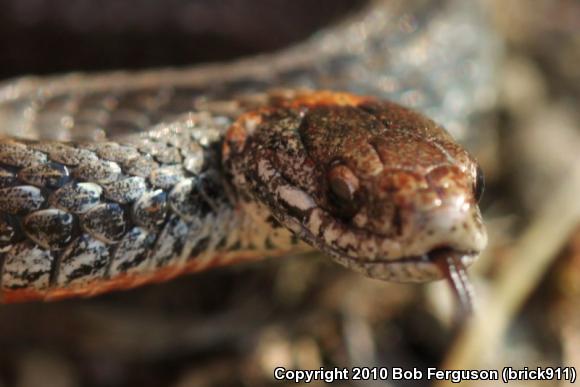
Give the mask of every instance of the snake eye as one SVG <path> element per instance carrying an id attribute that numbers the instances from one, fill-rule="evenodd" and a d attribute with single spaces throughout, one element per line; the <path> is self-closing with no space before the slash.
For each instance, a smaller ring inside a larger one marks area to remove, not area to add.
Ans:
<path id="1" fill-rule="evenodd" d="M 478 165 L 476 170 L 476 174 L 474 188 L 474 197 L 478 203 L 481 199 L 483 195 L 485 187 L 485 181 L 484 174 L 480 166 Z"/>
<path id="2" fill-rule="evenodd" d="M 355 194 L 359 187 L 359 180 L 347 166 L 338 163 L 337 165 L 333 166 L 328 173 L 328 181 L 330 189 L 337 199 L 344 204 L 351 203 L 354 199 Z"/>

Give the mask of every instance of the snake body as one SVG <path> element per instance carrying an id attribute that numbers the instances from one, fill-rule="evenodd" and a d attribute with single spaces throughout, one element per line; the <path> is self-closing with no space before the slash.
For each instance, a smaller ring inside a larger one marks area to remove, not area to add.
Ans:
<path id="1" fill-rule="evenodd" d="M 0 87 L 0 125 L 5 136 L 0 142 L 0 297 L 4 302 L 84 296 L 165 280 L 180 274 L 251 259 L 319 249 L 343 265 L 378 279 L 421 282 L 446 276 L 442 266 L 469 266 L 487 242 L 477 203 L 481 188 L 481 174 L 475 160 L 441 127 L 419 113 L 383 99 L 341 92 L 307 90 L 313 87 L 361 91 L 382 97 L 386 94 L 414 95 L 417 107 L 427 112 L 437 105 L 438 88 L 412 86 L 423 74 L 410 71 L 412 58 L 394 60 L 384 53 L 409 50 L 414 45 L 383 42 L 387 26 L 410 15 L 398 13 L 392 3 L 375 2 L 358 16 L 300 46 L 274 55 L 234 63 L 182 70 L 68 76 L 42 79 L 24 78 Z M 423 38 L 426 31 L 398 29 L 397 41 Z M 439 114 L 451 127 L 460 127 L 465 115 Z M 341 37 L 354 39 L 351 50 L 336 45 Z M 481 74 L 471 73 L 471 84 L 478 84 Z M 372 49 L 373 55 L 352 52 Z"/>

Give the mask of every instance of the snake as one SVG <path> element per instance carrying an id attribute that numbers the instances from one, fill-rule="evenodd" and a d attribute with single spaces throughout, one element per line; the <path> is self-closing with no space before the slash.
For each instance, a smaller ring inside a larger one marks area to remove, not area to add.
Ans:
<path id="1" fill-rule="evenodd" d="M 448 278 L 465 304 L 472 297 L 466 271 L 486 246 L 487 236 L 478 204 L 483 190 L 483 174 L 477 162 L 437 120 L 459 135 L 476 103 L 477 92 L 489 80 L 483 47 L 468 40 L 485 30 L 484 24 L 456 0 L 451 7 L 437 9 L 420 2 L 373 1 L 355 14 L 284 50 L 251 58 L 193 67 L 20 78 L 0 85 L 0 303 L 83 297 L 164 281 L 180 275 L 256 259 L 318 251 L 347 268 L 379 280 L 417 283 Z M 449 96 L 450 90 L 461 91 L 461 103 Z"/>

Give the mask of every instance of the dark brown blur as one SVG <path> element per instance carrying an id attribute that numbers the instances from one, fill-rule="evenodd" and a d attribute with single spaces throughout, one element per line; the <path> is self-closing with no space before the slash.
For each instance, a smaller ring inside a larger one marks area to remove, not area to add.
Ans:
<path id="1" fill-rule="evenodd" d="M 82 0 L 71 2 L 67 0 L 11 0 L 0 2 L 0 50 L 2 57 L 0 68 L 0 78 L 30 73 L 43 74 L 76 70 L 95 70 L 186 65 L 202 62 L 226 60 L 241 56 L 280 49 L 290 44 L 304 39 L 322 26 L 332 22 L 361 5 L 364 0 L 322 0 L 313 5 L 309 0 L 254 0 L 250 2 L 242 0 L 172 0 L 168 1 L 148 0 Z"/>

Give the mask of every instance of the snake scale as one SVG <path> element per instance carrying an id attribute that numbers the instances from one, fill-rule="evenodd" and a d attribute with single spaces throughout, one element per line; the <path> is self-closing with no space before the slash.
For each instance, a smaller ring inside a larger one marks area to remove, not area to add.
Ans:
<path id="1" fill-rule="evenodd" d="M 479 98 L 477 91 L 490 78 L 481 56 L 486 47 L 469 40 L 486 28 L 477 15 L 474 21 L 457 0 L 437 11 L 419 1 L 415 8 L 395 2 L 373 1 L 361 12 L 294 47 L 276 53 L 226 64 L 206 65 L 190 69 L 23 78 L 3 84 L 0 90 L 0 261 L 0 297 L 2 302 L 57 299 L 72 296 L 87 296 L 169 279 L 181 274 L 252 259 L 318 249 L 341 264 L 373 278 L 406 282 L 421 282 L 450 276 L 461 296 L 466 297 L 465 269 L 485 247 L 487 238 L 477 203 L 484 179 L 476 162 L 442 127 L 416 111 L 384 99 L 391 96 L 433 116 L 459 135 Z M 453 98 L 453 90 L 462 92 L 460 102 Z M 453 56 L 440 54 L 453 46 Z M 431 74 L 438 65 L 441 70 L 436 78 Z"/>

